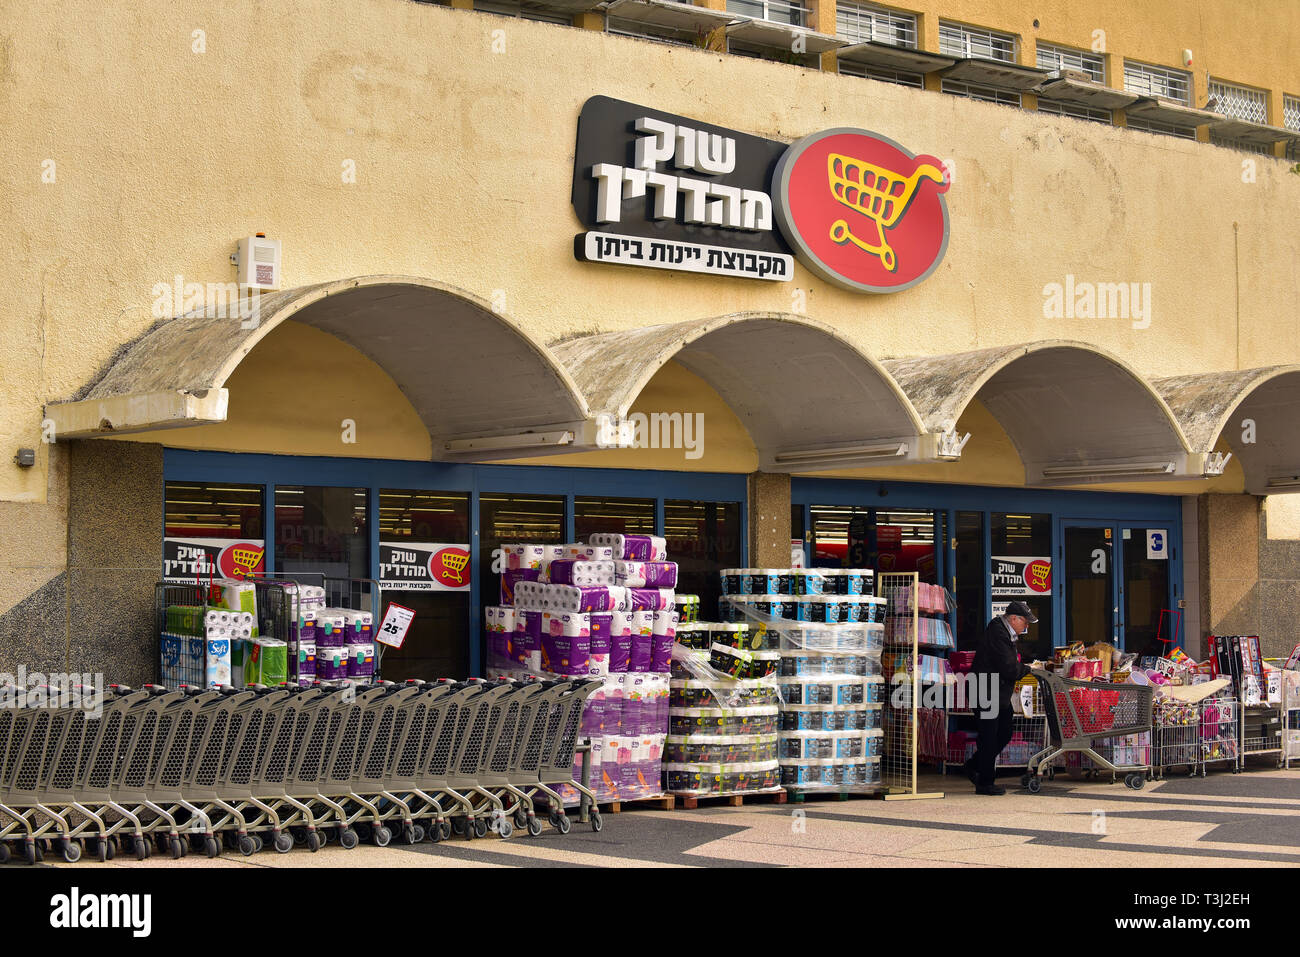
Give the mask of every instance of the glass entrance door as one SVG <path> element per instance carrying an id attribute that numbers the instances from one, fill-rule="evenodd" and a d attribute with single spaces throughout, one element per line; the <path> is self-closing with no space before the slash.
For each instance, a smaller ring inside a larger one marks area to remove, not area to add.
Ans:
<path id="1" fill-rule="evenodd" d="M 1114 529 L 1109 526 L 1068 526 L 1064 528 L 1065 645 L 1078 641 L 1088 644 L 1100 642 L 1119 643 L 1119 628 L 1114 569 Z"/>
<path id="2" fill-rule="evenodd" d="M 1163 528 L 1125 527 L 1122 531 L 1122 590 L 1124 650 L 1144 656 L 1166 656 L 1182 636 L 1177 632 L 1182 613 L 1170 607 L 1170 548 L 1168 544 L 1168 530 Z"/>

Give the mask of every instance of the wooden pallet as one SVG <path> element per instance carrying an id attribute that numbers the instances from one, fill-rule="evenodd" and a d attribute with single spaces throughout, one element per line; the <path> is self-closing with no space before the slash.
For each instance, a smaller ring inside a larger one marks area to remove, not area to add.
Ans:
<path id="1" fill-rule="evenodd" d="M 832 789 L 803 790 L 789 789 L 789 800 L 795 803 L 802 803 L 819 800 L 832 800 L 845 801 L 855 798 L 877 798 L 879 793 L 865 790 L 853 791 L 839 791 Z"/>
<path id="2" fill-rule="evenodd" d="M 746 804 L 760 803 L 787 804 L 788 796 L 784 789 L 774 791 L 759 791 L 712 795 L 690 795 L 682 794 L 676 795 L 683 809 L 695 809 L 702 804 L 720 804 L 725 806 L 740 807 Z"/>
<path id="3" fill-rule="evenodd" d="M 620 813 L 626 808 L 630 810 L 639 807 L 644 807 L 657 810 L 671 810 L 675 808 L 676 798 L 673 794 L 664 794 L 647 797 L 619 800 L 607 803 L 602 802 L 601 807 L 611 813 Z"/>

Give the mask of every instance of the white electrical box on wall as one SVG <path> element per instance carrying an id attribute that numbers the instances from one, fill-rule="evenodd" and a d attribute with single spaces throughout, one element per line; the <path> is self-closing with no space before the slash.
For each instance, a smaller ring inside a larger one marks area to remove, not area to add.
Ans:
<path id="1" fill-rule="evenodd" d="M 255 236 L 239 240 L 237 254 L 238 283 L 242 286 L 254 289 L 279 289 L 281 284 L 281 241 L 266 238 L 262 236 Z"/>

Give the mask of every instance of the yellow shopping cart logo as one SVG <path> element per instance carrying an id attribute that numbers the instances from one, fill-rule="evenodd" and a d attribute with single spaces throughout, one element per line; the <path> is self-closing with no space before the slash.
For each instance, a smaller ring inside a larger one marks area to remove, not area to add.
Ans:
<path id="1" fill-rule="evenodd" d="M 832 151 L 827 158 L 828 183 L 835 200 L 864 217 L 866 221 L 859 234 L 852 232 L 848 219 L 838 219 L 831 225 L 829 234 L 832 241 L 840 245 L 850 242 L 862 250 L 878 257 L 885 268 L 893 273 L 898 267 L 897 255 L 886 237 L 885 230 L 894 228 L 902 219 L 916 195 L 921 181 L 930 180 L 940 184 L 940 192 L 947 191 L 947 179 L 943 168 L 922 161 L 910 175 L 905 175 L 872 163 Z"/>
<path id="2" fill-rule="evenodd" d="M 464 584 L 462 573 L 468 564 L 469 554 L 445 551 L 441 555 L 441 563 L 445 572 L 445 577 L 454 581 L 458 584 Z"/>

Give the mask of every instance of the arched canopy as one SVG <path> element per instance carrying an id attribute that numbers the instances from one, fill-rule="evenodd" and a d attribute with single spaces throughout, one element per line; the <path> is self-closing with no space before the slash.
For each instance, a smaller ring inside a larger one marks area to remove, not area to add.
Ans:
<path id="1" fill-rule="evenodd" d="M 1144 379 L 1117 357 L 1087 344 L 1058 340 L 945 355 L 883 362 L 921 416 L 927 431 L 951 429 L 967 406 L 977 397 L 1006 430 L 1025 466 L 1027 484 L 1081 484 L 1157 478 L 1200 477 L 1206 474 L 1202 457 L 1192 456 L 1180 427 L 1165 401 Z"/>
<path id="2" fill-rule="evenodd" d="M 1194 450 L 1212 453 L 1221 440 L 1227 443 L 1244 471 L 1246 492 L 1257 494 L 1300 492 L 1300 366 L 1288 365 L 1237 371 L 1172 377 L 1152 382 L 1177 416 Z"/>
<path id="3" fill-rule="evenodd" d="M 571 443 L 587 422 L 587 407 L 575 384 L 549 351 L 481 300 L 461 290 L 425 279 L 374 275 L 269 293 L 257 301 L 256 315 L 194 313 L 162 321 L 118 352 L 101 376 L 70 402 L 52 404 L 47 411 L 60 437 L 139 431 L 225 420 L 227 400 L 224 384 L 244 357 L 275 328 L 290 319 L 326 331 L 369 357 L 394 380 L 429 429 L 436 457 L 503 457 L 513 454 L 538 454 L 546 445 Z"/>
<path id="4" fill-rule="evenodd" d="M 623 421 L 640 393 L 659 369 L 673 360 L 710 384 L 749 430 L 764 470 L 790 472 L 920 460 L 934 455 L 934 437 L 924 435 L 919 418 L 889 374 L 876 361 L 828 327 L 799 316 L 769 313 L 740 313 L 708 319 L 577 337 L 551 345 L 586 397 L 593 414 Z M 665 408 L 665 413 L 690 411 Z"/>

